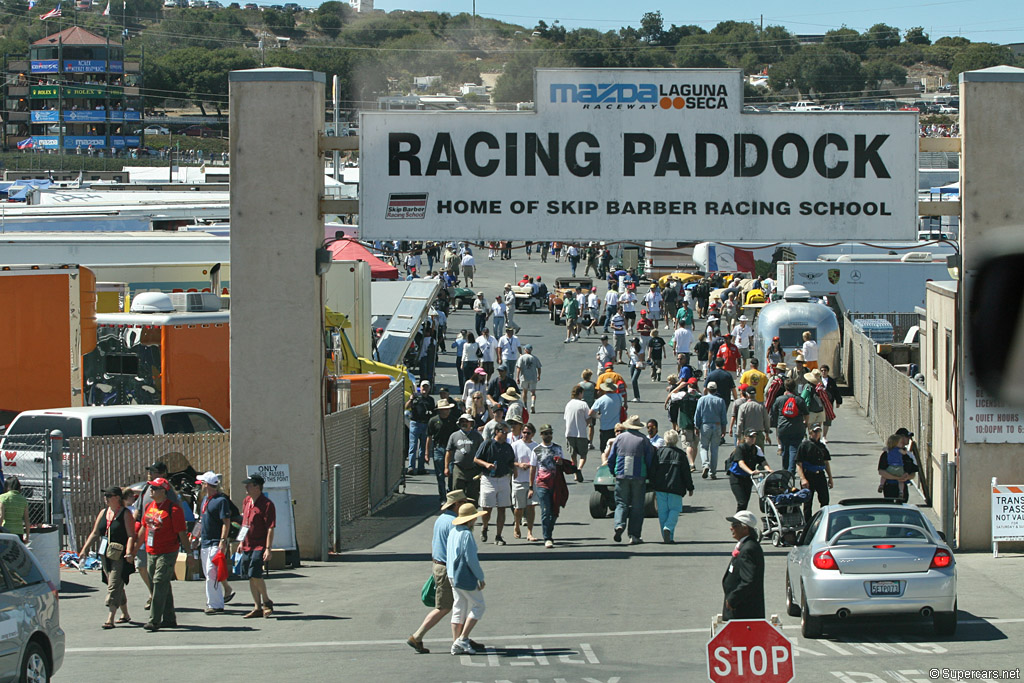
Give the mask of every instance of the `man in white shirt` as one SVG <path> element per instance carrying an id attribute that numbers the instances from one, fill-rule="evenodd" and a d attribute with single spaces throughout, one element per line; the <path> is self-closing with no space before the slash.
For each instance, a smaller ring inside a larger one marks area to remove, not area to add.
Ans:
<path id="1" fill-rule="evenodd" d="M 588 330 L 588 336 L 598 322 L 600 317 L 601 303 L 601 299 L 597 293 L 597 288 L 593 286 L 587 297 L 587 307 L 588 307 L 591 320 Z"/>
<path id="2" fill-rule="evenodd" d="M 618 293 L 615 289 L 610 287 L 605 298 L 605 311 L 606 317 L 604 325 L 604 332 L 608 333 L 611 319 L 617 309 L 618 305 L 619 297 Z"/>
<path id="3" fill-rule="evenodd" d="M 507 308 L 501 296 L 497 295 L 493 304 L 491 304 L 492 320 L 493 329 L 495 338 L 499 338 L 505 330 L 506 324 L 506 314 Z"/>
<path id="4" fill-rule="evenodd" d="M 597 376 L 603 371 L 605 364 L 610 361 L 614 362 L 616 354 L 614 347 L 610 344 L 608 334 L 601 335 L 601 345 L 596 354 L 596 358 L 598 362 L 597 369 Z"/>
<path id="5" fill-rule="evenodd" d="M 636 320 L 636 311 L 635 307 L 637 299 L 632 287 L 627 287 L 624 293 L 619 296 L 619 304 L 624 316 L 626 323 L 626 328 L 628 333 L 632 334 L 634 325 Z"/>
<path id="6" fill-rule="evenodd" d="M 503 300 L 506 308 L 506 326 L 512 327 L 517 335 L 521 328 L 515 321 L 516 299 L 515 294 L 512 290 L 512 285 L 506 282 L 503 296 Z"/>
<path id="7" fill-rule="evenodd" d="M 622 363 L 622 355 L 626 350 L 626 330 L 627 322 L 621 307 L 611 316 L 611 324 L 615 342 L 614 346 L 616 354 L 616 362 Z"/>
<path id="8" fill-rule="evenodd" d="M 490 314 L 489 308 L 484 298 L 484 294 L 481 290 L 477 295 L 473 302 L 473 310 L 475 314 L 475 332 L 479 336 L 486 327 L 486 321 Z"/>
<path id="9" fill-rule="evenodd" d="M 467 251 L 462 257 L 461 261 L 461 265 L 466 287 L 474 287 L 475 259 L 471 252 Z"/>
<path id="10" fill-rule="evenodd" d="M 521 538 L 521 527 L 524 516 L 527 528 L 527 540 L 532 542 L 538 540 L 532 533 L 534 525 L 536 502 L 529 497 L 530 477 L 531 467 L 536 467 L 537 461 L 533 451 L 538 443 L 532 440 L 535 434 L 535 428 L 531 422 L 523 427 L 520 438 L 513 442 L 512 446 L 515 457 L 513 468 L 512 495 L 514 522 L 514 538 Z"/>
<path id="11" fill-rule="evenodd" d="M 578 466 L 575 476 L 577 482 L 583 482 L 583 477 L 581 472 L 586 460 L 586 456 L 589 448 L 588 429 L 588 421 L 590 408 L 583 399 L 584 389 L 577 384 L 573 387 L 570 401 L 566 404 L 563 417 L 566 425 L 565 434 L 568 448 L 573 464 Z"/>
<path id="12" fill-rule="evenodd" d="M 494 338 L 489 335 L 488 327 L 484 326 L 480 333 L 480 336 L 476 337 L 476 342 L 482 355 L 480 359 L 481 365 L 487 374 L 487 380 L 489 381 L 494 371 L 496 356 L 496 351 Z"/>
<path id="13" fill-rule="evenodd" d="M 521 344 L 512 327 L 508 326 L 505 330 L 505 335 L 498 338 L 497 346 L 498 362 L 506 368 L 509 377 L 513 377 L 515 373 L 516 363 L 521 353 Z"/>
<path id="14" fill-rule="evenodd" d="M 648 313 L 648 318 L 654 323 L 654 327 L 657 328 L 662 317 L 663 297 L 656 283 L 652 283 L 649 292 L 644 295 L 643 302 L 647 307 Z"/>
<path id="15" fill-rule="evenodd" d="M 677 326 L 673 336 L 673 348 L 676 355 L 677 363 L 677 374 L 685 366 L 689 365 L 693 344 L 693 335 L 692 331 L 677 319 L 676 324 Z"/>
<path id="16" fill-rule="evenodd" d="M 746 315 L 740 315 L 736 326 L 732 329 L 731 334 L 733 342 L 741 352 L 741 368 L 746 371 L 747 362 L 751 354 L 750 350 L 752 338 L 752 329 L 748 324 L 748 319 Z"/>

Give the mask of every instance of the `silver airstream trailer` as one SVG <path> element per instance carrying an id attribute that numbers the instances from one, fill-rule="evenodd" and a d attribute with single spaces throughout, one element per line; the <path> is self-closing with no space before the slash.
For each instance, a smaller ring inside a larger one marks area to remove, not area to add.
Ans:
<path id="1" fill-rule="evenodd" d="M 837 376 L 841 368 L 840 357 L 842 342 L 838 320 L 832 309 L 822 303 L 811 303 L 808 290 L 799 284 L 787 287 L 782 300 L 766 304 L 754 320 L 754 355 L 764 367 L 766 353 L 774 336 L 779 336 L 789 364 L 792 368 L 793 351 L 802 347 L 804 331 L 810 331 L 818 345 L 819 365 L 828 364 L 833 371 L 833 376 Z"/>

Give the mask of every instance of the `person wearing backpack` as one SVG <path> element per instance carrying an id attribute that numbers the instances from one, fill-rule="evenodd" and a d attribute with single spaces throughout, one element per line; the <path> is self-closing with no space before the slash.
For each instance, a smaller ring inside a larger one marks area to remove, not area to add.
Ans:
<path id="1" fill-rule="evenodd" d="M 818 394 L 817 388 L 821 382 L 822 377 L 820 371 L 816 369 L 805 374 L 804 378 L 806 382 L 801 393 L 801 397 L 807 405 L 809 412 L 805 419 L 806 425 L 817 424 L 823 424 L 825 420 L 825 411 L 824 402 Z"/>
<path id="2" fill-rule="evenodd" d="M 435 411 L 435 404 L 433 399 L 430 395 L 430 381 L 423 380 L 416 392 L 405 404 L 405 408 L 410 414 L 409 437 L 408 464 L 407 474 L 425 474 L 427 429 L 428 423 Z"/>
<path id="3" fill-rule="evenodd" d="M 776 427 L 783 468 L 795 473 L 796 457 L 796 452 L 804 437 L 806 427 L 805 417 L 808 413 L 807 405 L 801 397 L 796 394 L 796 384 L 794 380 L 788 378 L 784 384 L 785 392 L 775 400 L 772 406 L 771 415 Z"/>

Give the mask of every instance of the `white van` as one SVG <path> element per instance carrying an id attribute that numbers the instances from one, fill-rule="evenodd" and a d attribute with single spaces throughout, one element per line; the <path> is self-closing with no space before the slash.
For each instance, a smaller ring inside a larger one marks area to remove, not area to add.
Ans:
<path id="1" fill-rule="evenodd" d="M 10 424 L 0 440 L 0 450 L 3 460 L 3 473 L 4 477 L 17 476 L 22 484 L 22 494 L 31 499 L 41 499 L 43 494 L 34 490 L 48 484 L 45 450 L 45 433 L 51 430 L 61 430 L 65 439 L 76 437 L 195 433 L 224 433 L 224 429 L 213 416 L 201 409 L 174 405 L 118 405 L 63 408 L 25 411 L 18 414 Z M 37 511 L 30 509 L 35 523 Z"/>

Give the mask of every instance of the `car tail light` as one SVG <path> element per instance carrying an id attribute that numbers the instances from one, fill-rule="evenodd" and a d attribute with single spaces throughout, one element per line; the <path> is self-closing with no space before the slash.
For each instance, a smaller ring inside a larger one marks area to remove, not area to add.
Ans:
<path id="1" fill-rule="evenodd" d="M 930 564 L 929 569 L 938 568 L 949 568 L 953 563 L 953 558 L 950 552 L 941 548 L 937 548 Z"/>
<path id="2" fill-rule="evenodd" d="M 838 565 L 828 550 L 822 550 L 815 554 L 812 561 L 814 567 L 818 569 L 827 570 L 838 570 Z"/>
<path id="3" fill-rule="evenodd" d="M 891 544 L 882 544 L 878 545 L 874 545 L 873 547 L 877 549 L 891 549 L 895 548 L 895 545 Z"/>

